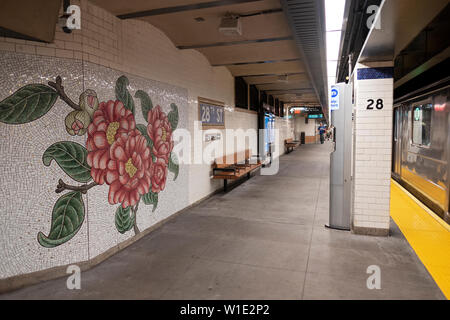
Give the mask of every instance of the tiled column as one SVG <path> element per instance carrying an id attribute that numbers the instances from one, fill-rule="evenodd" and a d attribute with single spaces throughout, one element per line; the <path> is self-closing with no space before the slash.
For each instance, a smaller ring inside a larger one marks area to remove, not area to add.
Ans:
<path id="1" fill-rule="evenodd" d="M 359 234 L 387 236 L 389 233 L 390 211 L 390 186 L 391 168 L 393 105 L 393 62 L 372 62 L 371 63 L 357 64 L 354 74 L 354 89 L 356 108 L 355 112 L 354 151 L 353 177 L 354 181 L 354 201 L 352 225 L 352 232 Z"/>

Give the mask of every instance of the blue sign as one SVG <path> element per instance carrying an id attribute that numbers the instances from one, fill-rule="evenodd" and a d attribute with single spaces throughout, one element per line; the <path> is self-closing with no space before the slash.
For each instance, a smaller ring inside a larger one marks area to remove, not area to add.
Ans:
<path id="1" fill-rule="evenodd" d="M 199 102 L 200 114 L 200 119 L 203 125 L 225 126 L 224 125 L 224 110 L 223 106 L 220 106 L 201 102 L 200 104 Z"/>
<path id="2" fill-rule="evenodd" d="M 274 122 L 275 124 L 275 117 L 274 115 L 269 113 L 265 113 L 264 124 L 265 124 L 264 131 L 264 142 L 265 154 L 267 155 L 269 152 L 269 148 L 270 144 L 273 144 L 275 140 L 275 136 L 274 131 L 275 127 Z"/>
<path id="3" fill-rule="evenodd" d="M 333 86 L 331 89 L 331 95 L 330 106 L 330 110 L 339 110 L 339 91 L 338 87 Z"/>

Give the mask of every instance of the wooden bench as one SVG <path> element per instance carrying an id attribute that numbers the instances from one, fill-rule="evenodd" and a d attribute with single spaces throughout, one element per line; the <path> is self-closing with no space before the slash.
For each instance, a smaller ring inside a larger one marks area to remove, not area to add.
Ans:
<path id="1" fill-rule="evenodd" d="M 250 176 L 250 173 L 255 170 L 261 167 L 262 165 L 257 156 L 251 156 L 251 149 L 246 149 L 245 151 L 239 152 L 221 157 L 215 159 L 213 166 L 213 179 L 220 179 L 224 180 L 224 191 L 227 192 L 227 180 L 237 180 L 246 175 L 249 180 Z"/>
<path id="2" fill-rule="evenodd" d="M 288 153 L 292 152 L 294 149 L 300 145 L 299 141 L 295 141 L 291 138 L 287 139 L 285 139 L 284 143 Z"/>

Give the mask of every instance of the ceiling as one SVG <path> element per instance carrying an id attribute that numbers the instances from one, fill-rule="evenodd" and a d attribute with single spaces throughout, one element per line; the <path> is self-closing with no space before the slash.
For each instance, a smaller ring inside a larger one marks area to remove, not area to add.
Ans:
<path id="1" fill-rule="evenodd" d="M 17 0 L 0 0 L 0 37 L 6 37 L 36 41 L 40 41 L 49 43 L 53 41 L 55 34 L 55 25 L 58 19 L 58 15 L 61 5 L 61 0 L 21 0 L 19 4 Z"/>
<path id="2" fill-rule="evenodd" d="M 212 66 L 226 66 L 234 77 L 241 76 L 250 84 L 254 84 L 259 90 L 263 90 L 284 102 L 303 104 L 320 104 L 314 84 L 311 80 L 307 65 L 303 59 L 300 50 L 279 0 L 149 0 L 90 0 L 94 3 L 123 19 L 140 19 L 153 25 L 164 32 L 179 49 L 184 50 L 195 49 L 202 53 L 209 61 Z M 240 15 L 242 23 L 242 36 L 226 36 L 220 33 L 218 29 L 222 17 L 229 12 Z M 287 75 L 287 81 L 279 81 L 278 75 Z"/>
<path id="3" fill-rule="evenodd" d="M 393 1 L 369 0 L 347 0 L 344 16 L 345 28 L 341 39 L 340 58 L 337 74 L 337 82 L 344 82 L 349 72 L 348 56 L 353 55 L 352 71 L 354 69 L 357 59 L 361 62 L 370 61 L 392 61 L 400 54 L 404 54 L 403 50 L 414 44 L 414 39 L 423 31 L 432 31 L 436 27 L 430 24 L 435 17 L 449 5 L 449 0 L 435 0 L 431 1 L 415 0 L 397 0 Z M 370 29 L 361 27 L 373 13 L 363 10 L 372 5 L 380 6 L 378 20 L 381 28 L 376 28 L 377 23 Z M 414 63 L 420 61 L 417 56 L 412 56 L 420 51 L 434 50 L 429 43 L 418 48 L 411 47 L 412 51 L 408 50 Z M 426 71 L 428 67 L 422 67 L 403 81 L 408 81 Z M 445 33 L 437 39 L 445 39 Z M 425 40 L 430 43 L 430 38 Z M 429 65 L 434 66 L 434 62 Z"/>
<path id="4" fill-rule="evenodd" d="M 360 54 L 359 61 L 363 62 L 368 61 L 391 61 L 429 24 L 448 4 L 449 0 L 435 0 L 431 1 L 415 0 L 399 0 L 395 1 L 387 1 L 382 3 L 378 17 L 382 28 L 372 27 L 368 35 Z"/>

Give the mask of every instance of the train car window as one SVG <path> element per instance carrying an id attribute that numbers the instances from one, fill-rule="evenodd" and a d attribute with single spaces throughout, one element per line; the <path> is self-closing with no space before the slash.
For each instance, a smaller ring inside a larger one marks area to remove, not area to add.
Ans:
<path id="1" fill-rule="evenodd" d="M 425 104 L 419 105 L 414 107 L 412 116 L 413 124 L 412 129 L 413 143 L 420 146 L 424 146 L 428 147 L 431 143 L 431 121 L 433 108 L 433 104 Z"/>

